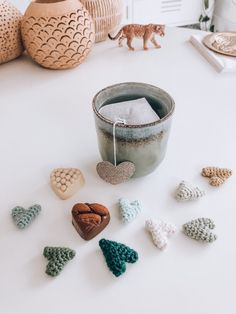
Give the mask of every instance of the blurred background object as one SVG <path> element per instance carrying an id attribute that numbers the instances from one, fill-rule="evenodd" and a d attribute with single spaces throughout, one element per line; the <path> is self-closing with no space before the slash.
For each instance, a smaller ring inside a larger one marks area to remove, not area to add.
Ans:
<path id="1" fill-rule="evenodd" d="M 214 30 L 214 26 L 212 24 L 212 20 L 215 4 L 215 0 L 202 0 L 202 12 L 199 19 L 199 26 L 201 30 L 208 31 L 212 31 Z"/>
<path id="2" fill-rule="evenodd" d="M 22 16 L 19 10 L 7 0 L 0 0 L 0 64 L 10 61 L 18 57 L 22 54 L 24 50 L 21 37 L 21 33 L 20 28 Z"/>
<path id="3" fill-rule="evenodd" d="M 120 27 L 121 19 L 122 21 L 123 5 L 123 0 L 79 0 L 86 8 L 93 19 L 95 26 L 95 30 L 96 42 L 107 40 L 108 34 L 113 32 Z"/>
<path id="4" fill-rule="evenodd" d="M 217 31 L 236 31 L 236 0 L 216 0 L 214 15 L 213 20 L 214 30 Z"/>
<path id="5" fill-rule="evenodd" d="M 168 25 L 173 26 L 180 26 L 199 23 L 198 21 L 201 13 L 202 7 L 202 0 L 142 0 L 124 0 L 124 19 L 123 23 L 138 23 L 142 24 L 155 23 L 159 23 Z"/>
<path id="6" fill-rule="evenodd" d="M 122 24 L 133 23 L 139 23 L 144 24 L 151 23 L 162 23 L 167 25 L 176 26 L 180 26 L 199 23 L 198 21 L 202 10 L 202 0 L 123 0 L 123 19 Z M 28 6 L 31 0 L 11 0 L 12 3 L 23 13 Z"/>
<path id="7" fill-rule="evenodd" d="M 236 31 L 236 0 L 123 0 L 123 19 L 122 24 L 133 23 L 142 23 L 144 24 L 152 22 L 162 23 L 171 26 L 185 26 L 193 28 L 200 28 L 203 30 L 226 31 Z M 31 0 L 10 0 L 23 14 L 30 1 Z"/>

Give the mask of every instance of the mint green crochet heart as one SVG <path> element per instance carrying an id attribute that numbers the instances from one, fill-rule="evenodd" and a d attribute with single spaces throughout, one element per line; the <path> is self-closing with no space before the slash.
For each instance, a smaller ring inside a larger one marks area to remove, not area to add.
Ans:
<path id="1" fill-rule="evenodd" d="M 137 200 L 130 202 L 128 199 L 122 198 L 120 199 L 119 200 L 119 204 L 122 221 L 125 223 L 128 223 L 134 220 L 142 210 L 142 207 L 139 201 Z"/>
<path id="2" fill-rule="evenodd" d="M 135 263 L 138 259 L 138 253 L 132 249 L 125 245 L 114 241 L 110 241 L 105 239 L 101 239 L 99 242 L 99 245 L 103 253 L 108 267 L 113 274 L 117 277 L 123 274 L 126 270 L 126 263 Z"/>
<path id="3" fill-rule="evenodd" d="M 27 209 L 22 208 L 24 207 L 16 206 L 16 207 L 12 209 L 12 217 L 14 221 L 18 228 L 23 229 L 26 227 L 37 217 L 41 210 L 41 206 L 36 204 L 32 206 Z"/>

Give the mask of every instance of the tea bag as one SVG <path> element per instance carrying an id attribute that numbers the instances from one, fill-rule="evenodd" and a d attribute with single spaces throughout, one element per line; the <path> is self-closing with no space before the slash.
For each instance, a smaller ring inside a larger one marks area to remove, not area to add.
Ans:
<path id="1" fill-rule="evenodd" d="M 116 137 L 116 128 L 117 124 L 126 124 L 125 120 L 118 119 L 118 120 L 113 123 L 113 158 L 114 156 L 113 165 L 111 162 L 107 161 L 103 161 L 98 163 L 96 168 L 97 172 L 100 177 L 100 178 L 109 183 L 114 185 L 122 183 L 127 181 L 134 175 L 135 171 L 135 166 L 132 162 L 128 161 L 120 162 L 122 163 L 117 164 L 117 160 Z"/>
<path id="2" fill-rule="evenodd" d="M 104 106 L 100 108 L 99 112 L 102 116 L 111 121 L 114 122 L 121 119 L 126 121 L 126 124 L 131 125 L 139 125 L 152 123 L 160 120 L 160 118 L 145 98 L 139 98 L 139 99 L 109 104 Z"/>

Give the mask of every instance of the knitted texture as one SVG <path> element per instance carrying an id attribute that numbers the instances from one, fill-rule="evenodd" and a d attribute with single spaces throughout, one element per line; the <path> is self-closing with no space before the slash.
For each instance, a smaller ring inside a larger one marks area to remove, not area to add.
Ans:
<path id="1" fill-rule="evenodd" d="M 16 206 L 16 207 L 12 209 L 12 217 L 14 221 L 18 228 L 23 229 L 29 225 L 38 215 L 41 210 L 41 206 L 36 204 L 32 206 L 27 209 L 22 208 L 24 207 Z"/>
<path id="2" fill-rule="evenodd" d="M 202 176 L 210 178 L 209 179 L 209 184 L 217 187 L 224 183 L 232 174 L 232 170 L 225 168 L 211 167 L 207 167 L 202 169 Z"/>
<path id="3" fill-rule="evenodd" d="M 142 209 L 142 207 L 139 201 L 137 200 L 130 202 L 128 199 L 122 198 L 119 200 L 119 204 L 122 221 L 125 223 L 128 223 L 134 220 L 141 211 Z"/>
<path id="4" fill-rule="evenodd" d="M 159 220 L 148 219 L 147 221 L 146 219 L 146 228 L 151 234 L 153 239 L 154 245 L 158 247 L 160 249 L 164 249 L 167 247 L 168 241 L 168 237 L 172 236 L 176 231 L 177 230 L 176 226 L 170 223 L 167 223 L 163 221 Z"/>
<path id="5" fill-rule="evenodd" d="M 114 241 L 110 241 L 105 239 L 101 239 L 99 242 L 99 245 L 103 253 L 108 267 L 113 274 L 117 277 L 118 277 L 123 274 L 126 270 L 126 264 L 124 263 L 135 263 L 138 259 L 138 253 L 132 249 L 125 245 Z"/>
<path id="6" fill-rule="evenodd" d="M 58 247 L 45 247 L 43 253 L 44 257 L 48 258 L 49 263 L 47 265 L 46 269 L 46 273 L 51 276 L 56 276 L 60 274 L 67 262 L 74 258 L 76 254 L 76 252 L 75 251 L 68 248 Z"/>
<path id="7" fill-rule="evenodd" d="M 210 243 L 216 240 L 218 238 L 215 234 L 210 231 L 215 228 L 215 225 L 212 219 L 206 218 L 199 218 L 194 220 L 193 220 L 183 225 L 183 232 L 189 237 L 198 241 L 200 241 Z"/>
<path id="8" fill-rule="evenodd" d="M 190 184 L 185 181 L 182 181 L 176 191 L 175 198 L 179 201 L 187 201 L 196 200 L 200 198 L 205 195 L 205 192 L 196 187 L 191 186 Z"/>

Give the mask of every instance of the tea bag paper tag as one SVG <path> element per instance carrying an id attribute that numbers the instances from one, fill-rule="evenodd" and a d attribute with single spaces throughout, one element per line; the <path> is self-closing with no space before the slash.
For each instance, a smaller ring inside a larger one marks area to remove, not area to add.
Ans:
<path id="1" fill-rule="evenodd" d="M 140 98 L 138 99 L 115 103 L 106 105 L 100 108 L 99 112 L 102 116 L 111 121 L 115 123 L 119 120 L 125 120 L 127 125 L 139 125 L 152 123 L 160 120 L 160 118 L 145 98 Z"/>
<path id="2" fill-rule="evenodd" d="M 116 128 L 117 124 L 126 124 L 126 121 L 123 119 L 118 119 L 114 122 L 113 127 L 113 155 L 114 161 L 113 159 L 113 164 L 108 161 L 105 161 L 98 163 L 96 169 L 99 176 L 105 181 L 109 183 L 114 185 L 122 183 L 127 181 L 132 177 L 135 172 L 135 166 L 132 162 L 128 161 L 125 161 L 117 165 L 117 158 L 116 137 Z"/>

